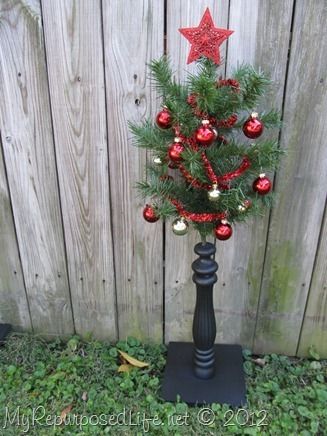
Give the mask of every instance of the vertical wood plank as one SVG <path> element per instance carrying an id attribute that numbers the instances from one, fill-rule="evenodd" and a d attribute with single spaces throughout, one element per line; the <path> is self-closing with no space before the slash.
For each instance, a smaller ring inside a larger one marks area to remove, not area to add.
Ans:
<path id="1" fill-rule="evenodd" d="M 65 258 L 53 145 L 50 116 L 41 19 L 39 2 L 35 0 L 31 2 L 8 0 L 1 2 L 0 25 L 0 92 L 2 103 L 0 107 L 0 122 L 2 134 L 5 139 L 3 146 L 20 252 L 34 330 L 45 335 L 58 334 L 69 334 L 73 332 L 73 325 Z"/>
<path id="2" fill-rule="evenodd" d="M 11 323 L 14 329 L 31 330 L 31 324 L 29 310 L 19 254 L 13 219 L 11 204 L 8 189 L 3 159 L 1 141 L 0 143 L 0 237 L 0 245 L 1 249 L 0 262 L 0 323 Z"/>
<path id="3" fill-rule="evenodd" d="M 84 0 L 43 0 L 42 4 L 52 112 L 62 207 L 73 308 L 76 331 L 81 335 L 91 332 L 95 337 L 116 339 L 115 281 L 113 264 L 108 171 L 108 153 L 106 143 L 106 127 L 103 53 L 101 27 L 101 0 L 92 1 Z"/>
<path id="4" fill-rule="evenodd" d="M 154 94 L 150 90 L 150 82 L 147 78 L 149 72 L 144 63 L 163 55 L 163 44 L 164 2 L 160 0 L 154 2 L 149 0 L 128 0 L 123 2 L 114 0 L 109 2 L 103 2 L 106 87 L 107 99 L 108 141 L 112 205 L 114 247 L 117 290 L 119 333 L 121 338 L 131 335 L 144 338 L 150 338 L 158 341 L 162 339 L 162 294 L 163 290 L 162 239 L 162 223 L 146 224 L 142 216 L 143 202 L 137 195 L 135 188 L 136 182 L 143 178 L 146 159 L 145 152 L 131 146 L 130 134 L 127 127 L 127 120 L 140 121 L 146 117 L 155 115 Z"/>
<path id="5" fill-rule="evenodd" d="M 183 237 L 179 237 L 173 234 L 171 228 L 171 222 L 167 222 L 166 229 L 165 290 L 165 341 L 190 340 L 192 336 L 192 326 L 195 301 L 195 286 L 192 280 L 191 264 L 196 256 L 193 251 L 194 246 L 199 240 L 199 236 L 193 231 Z M 214 21 L 217 26 L 227 28 L 229 0 L 219 1 L 202 1 L 168 0 L 167 5 L 167 51 L 178 80 L 182 81 L 186 79 L 188 72 L 195 72 L 195 64 L 186 65 L 190 45 L 177 29 L 183 27 L 197 27 L 205 10 L 209 6 Z M 222 59 L 226 58 L 226 44 L 223 44 L 221 52 Z M 221 67 L 222 75 L 225 67 Z"/>
<path id="6" fill-rule="evenodd" d="M 310 346 L 314 346 L 321 357 L 327 358 L 327 268 L 326 264 L 327 252 L 327 216 L 325 212 L 325 217 L 320 237 L 319 248 L 317 254 L 307 303 L 303 322 L 299 345 L 297 354 L 300 356 L 307 356 Z"/>
<path id="7" fill-rule="evenodd" d="M 255 349 L 259 351 L 295 354 L 311 278 L 325 203 L 327 180 L 327 128 L 323 114 L 327 114 L 327 89 L 325 83 L 327 67 L 327 58 L 321 54 L 327 51 L 327 8 L 324 0 L 306 2 L 296 1 L 291 50 L 285 101 L 284 122 L 281 138 L 281 146 L 287 149 L 288 153 L 276 178 L 276 187 L 278 199 L 272 213 L 264 271 L 255 341 Z"/>
<path id="8" fill-rule="evenodd" d="M 216 285 L 215 302 L 217 317 L 217 340 L 223 342 L 239 343 L 252 349 L 261 283 L 269 217 L 268 209 L 265 216 L 250 220 L 244 224 L 235 224 L 234 229 L 234 235 L 229 241 L 217 244 L 217 259 L 220 265 L 220 279 Z M 269 74 L 274 84 L 260 104 L 260 109 L 268 110 L 273 107 L 281 111 L 283 99 L 292 14 L 293 0 L 269 2 L 263 2 L 255 0 L 231 0 L 230 9 L 229 25 L 235 32 L 229 43 L 226 70 L 228 76 L 232 75 L 234 69 L 242 63 L 247 63 L 261 69 Z M 268 130 L 266 136 L 272 138 L 278 136 L 278 131 Z M 244 143 L 248 142 L 245 136 L 240 137 Z"/>

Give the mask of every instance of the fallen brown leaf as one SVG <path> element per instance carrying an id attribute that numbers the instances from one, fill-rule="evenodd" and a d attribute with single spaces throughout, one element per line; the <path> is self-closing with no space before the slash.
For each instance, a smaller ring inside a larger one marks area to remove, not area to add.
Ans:
<path id="1" fill-rule="evenodd" d="M 118 350 L 120 354 L 120 355 L 124 361 L 129 363 L 131 365 L 138 368 L 144 368 L 150 365 L 148 364 L 150 363 L 143 362 L 136 359 L 130 356 L 126 353 L 120 350 Z"/>
<path id="2" fill-rule="evenodd" d="M 119 372 L 130 372 L 130 371 L 133 367 L 132 365 L 128 364 L 123 364 L 119 366 L 118 371 Z"/>
<path id="3" fill-rule="evenodd" d="M 72 409 L 73 404 L 68 405 L 66 408 L 65 407 L 62 411 L 60 415 L 61 424 L 65 419 L 68 414 L 69 414 Z"/>
<path id="4" fill-rule="evenodd" d="M 266 363 L 266 361 L 265 360 L 261 358 L 256 358 L 258 359 L 252 359 L 252 362 L 262 367 L 264 367 Z"/>

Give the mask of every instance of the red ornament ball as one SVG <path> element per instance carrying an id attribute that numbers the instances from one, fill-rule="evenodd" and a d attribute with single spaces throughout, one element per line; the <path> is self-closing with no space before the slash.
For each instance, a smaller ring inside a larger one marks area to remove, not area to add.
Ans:
<path id="1" fill-rule="evenodd" d="M 171 127 L 172 123 L 172 120 L 170 112 L 169 113 L 168 109 L 164 108 L 157 114 L 156 118 L 156 122 L 159 127 L 163 129 L 167 129 Z"/>
<path id="2" fill-rule="evenodd" d="M 214 230 L 215 235 L 217 239 L 224 241 L 224 240 L 228 240 L 232 235 L 233 231 L 231 226 L 227 221 L 223 220 L 217 224 Z"/>
<path id="3" fill-rule="evenodd" d="M 202 126 L 201 126 L 196 130 L 195 134 L 195 138 L 197 142 L 203 146 L 208 146 L 212 144 L 215 140 L 217 137 L 217 132 L 211 127 L 209 122 L 208 120 L 204 120 L 203 122 L 202 120 Z"/>
<path id="4" fill-rule="evenodd" d="M 260 195 L 264 195 L 268 194 L 271 189 L 272 185 L 272 184 L 269 178 L 264 175 L 266 174 L 260 174 L 260 175 L 253 183 L 253 190 L 259 194 Z"/>
<path id="5" fill-rule="evenodd" d="M 181 154 L 184 150 L 184 146 L 179 142 L 175 142 L 169 146 L 168 151 L 168 156 L 171 161 L 177 163 L 181 162 L 183 159 L 181 155 Z"/>
<path id="6" fill-rule="evenodd" d="M 252 113 L 248 120 L 244 123 L 243 128 L 243 132 L 245 136 L 251 139 L 254 139 L 259 137 L 262 133 L 264 128 L 264 124 L 258 118 L 258 114 L 256 113 Z"/>
<path id="7" fill-rule="evenodd" d="M 153 207 L 147 204 L 144 208 L 143 212 L 143 216 L 146 221 L 150 223 L 153 223 L 159 220 L 159 217 L 157 216 Z"/>

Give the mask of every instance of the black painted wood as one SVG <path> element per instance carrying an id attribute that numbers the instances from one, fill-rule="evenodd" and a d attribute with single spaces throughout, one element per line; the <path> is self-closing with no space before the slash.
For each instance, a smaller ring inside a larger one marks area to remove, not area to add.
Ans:
<path id="1" fill-rule="evenodd" d="M 193 322 L 193 336 L 194 344 L 179 342 L 170 342 L 168 349 L 168 353 L 161 393 L 162 397 L 167 401 L 175 402 L 178 395 L 186 402 L 191 405 L 196 404 L 224 403 L 234 406 L 241 406 L 246 404 L 246 392 L 243 365 L 242 349 L 240 345 L 214 344 L 216 335 L 216 326 L 213 302 L 213 287 L 217 280 L 218 264 L 214 261 L 215 246 L 209 242 L 196 244 L 194 250 L 199 257 L 192 263 L 193 279 L 196 285 L 197 296 Z"/>
<path id="2" fill-rule="evenodd" d="M 161 396 L 167 401 L 176 402 L 177 395 L 181 396 L 181 400 L 191 405 L 197 405 L 217 403 L 226 404 L 237 407 L 246 405 L 246 391 L 243 366 L 243 360 L 242 349 L 240 345 L 218 344 L 214 346 L 216 355 L 214 376 L 209 379 L 201 379 L 194 374 L 192 359 L 194 347 L 192 343 L 174 342 L 170 342 L 168 350 L 167 362 L 161 392 Z"/>
<path id="3" fill-rule="evenodd" d="M 10 331 L 11 329 L 11 325 L 9 324 L 0 324 L 0 345 L 2 345 L 3 344 L 6 337 Z"/>
<path id="4" fill-rule="evenodd" d="M 202 379 L 213 378 L 215 370 L 215 352 L 214 345 L 216 334 L 216 326 L 214 309 L 213 304 L 213 286 L 217 280 L 216 272 L 218 269 L 218 263 L 213 259 L 216 249 L 212 243 L 199 243 L 194 246 L 194 252 L 200 256 L 192 264 L 192 268 L 194 272 L 193 279 L 196 285 L 197 295 L 193 323 L 194 354 L 193 358 L 194 366 L 194 372 L 196 376 Z"/>

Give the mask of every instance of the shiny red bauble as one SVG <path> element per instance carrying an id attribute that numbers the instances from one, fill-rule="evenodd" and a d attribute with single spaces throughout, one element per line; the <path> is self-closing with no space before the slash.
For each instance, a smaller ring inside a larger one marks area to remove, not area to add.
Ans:
<path id="1" fill-rule="evenodd" d="M 153 223 L 159 220 L 159 217 L 157 216 L 153 207 L 149 205 L 146 205 L 144 208 L 143 212 L 143 216 L 146 221 L 150 223 Z"/>
<path id="2" fill-rule="evenodd" d="M 181 162 L 183 159 L 181 155 L 181 154 L 184 150 L 184 146 L 180 143 L 178 142 L 174 142 L 176 143 L 171 144 L 168 149 L 168 156 L 171 161 L 177 163 Z"/>
<path id="3" fill-rule="evenodd" d="M 260 195 L 264 195 L 268 194 L 271 189 L 272 185 L 272 184 L 269 178 L 264 175 L 266 174 L 260 174 L 260 175 L 253 183 L 253 190 L 259 194 Z"/>
<path id="4" fill-rule="evenodd" d="M 231 226 L 228 222 L 224 221 L 220 221 L 216 226 L 214 230 L 214 233 L 217 239 L 222 240 L 227 240 L 232 236 L 233 230 Z"/>
<path id="5" fill-rule="evenodd" d="M 164 108 L 157 114 L 156 118 L 156 122 L 159 127 L 163 129 L 167 129 L 171 127 L 172 123 L 172 120 L 170 112 L 169 113 L 168 109 Z"/>
<path id="6" fill-rule="evenodd" d="M 195 134 L 195 138 L 198 143 L 203 146 L 208 146 L 212 144 L 215 140 L 217 137 L 217 132 L 210 126 L 209 121 L 205 120 L 202 122 L 202 126 L 201 126 L 196 130 Z"/>
<path id="7" fill-rule="evenodd" d="M 264 128 L 264 124 L 258 118 L 258 114 L 256 113 L 252 113 L 248 120 L 244 123 L 243 128 L 243 132 L 247 137 L 251 139 L 255 139 L 259 137 L 262 133 Z"/>

